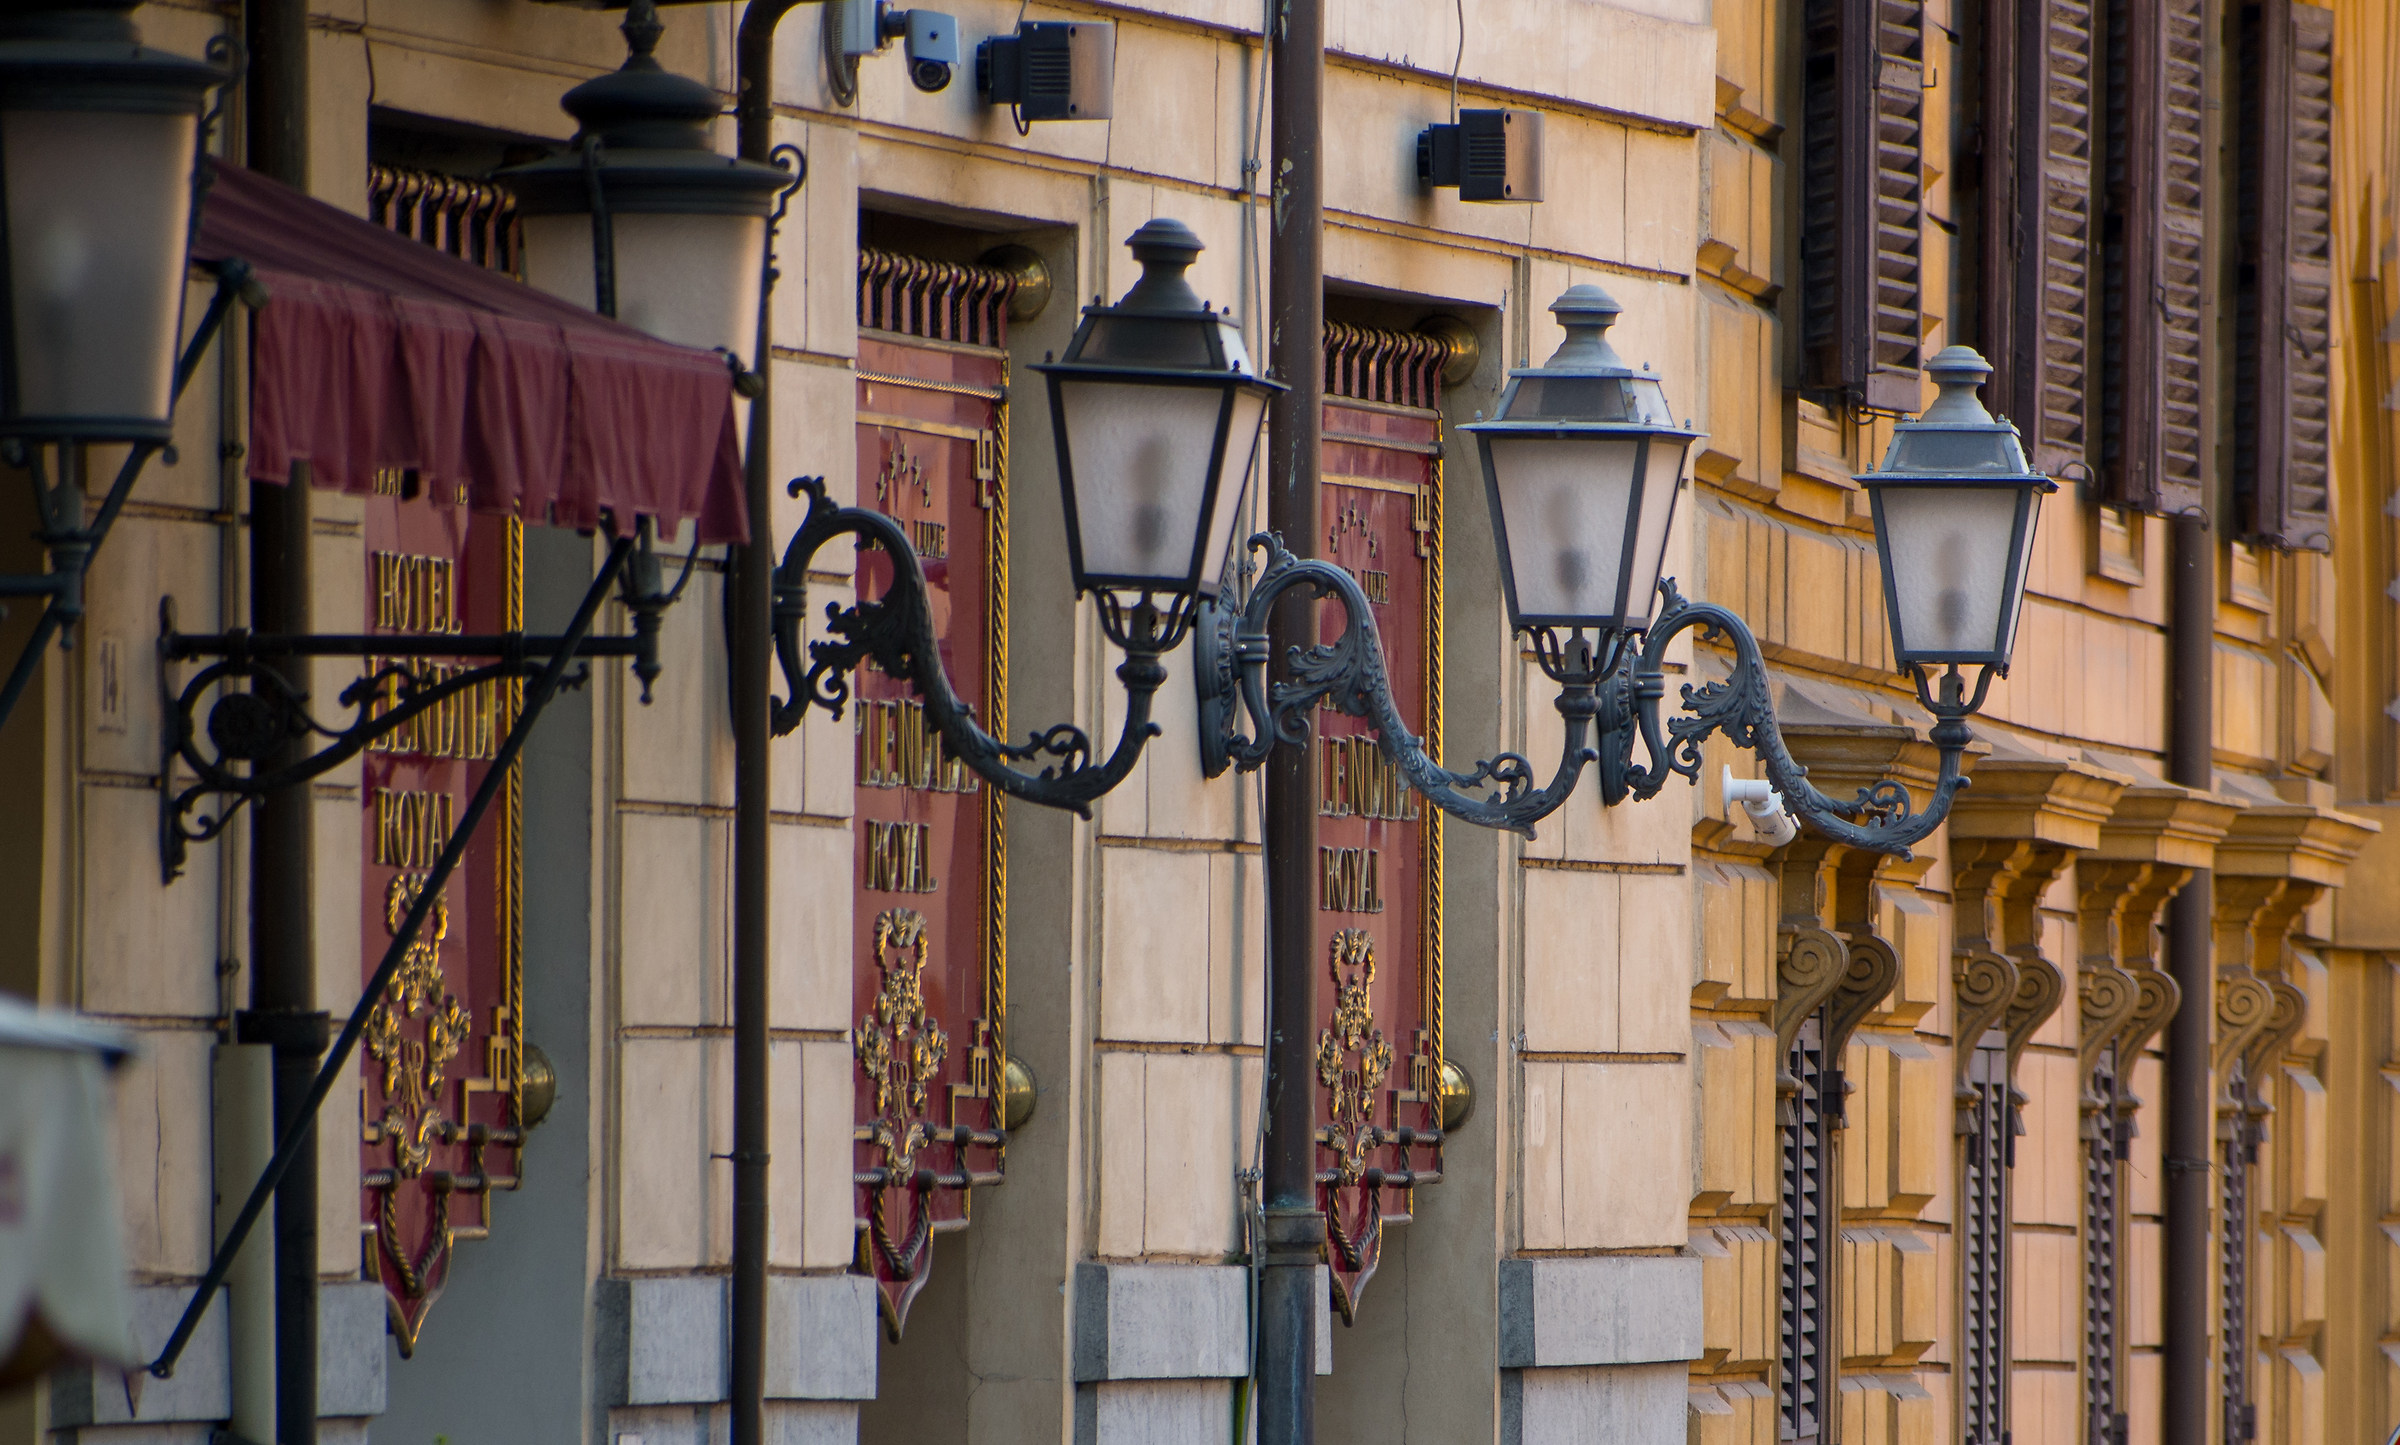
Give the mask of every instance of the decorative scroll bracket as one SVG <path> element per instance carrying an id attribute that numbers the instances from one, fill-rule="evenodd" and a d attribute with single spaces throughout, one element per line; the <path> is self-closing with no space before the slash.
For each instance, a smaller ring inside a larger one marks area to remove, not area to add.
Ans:
<path id="1" fill-rule="evenodd" d="M 697 552 L 687 555 L 675 586 L 667 589 L 646 518 L 634 538 L 617 541 L 588 601 L 595 608 L 613 581 L 634 619 L 628 635 L 433 634 L 254 634 L 242 627 L 206 635 L 180 632 L 172 597 L 161 599 L 159 648 L 168 717 L 159 783 L 161 871 L 169 884 L 181 875 L 189 845 L 219 837 L 245 803 L 323 775 L 452 699 L 490 683 L 541 677 L 555 658 L 628 657 L 646 703 L 660 668 L 657 646 L 665 610 L 679 599 L 691 576 Z M 381 659 L 379 666 L 344 689 L 336 701 L 353 716 L 339 728 L 322 723 L 308 709 L 308 695 L 276 665 L 316 657 Z M 433 679 L 419 672 L 424 659 L 489 657 L 490 661 Z M 294 740 L 324 738 L 324 745 L 294 762 L 269 766 Z M 212 658 L 177 691 L 171 679 L 171 663 Z M 561 687 L 578 687 L 589 675 L 587 667 L 561 676 Z M 175 763 L 188 766 L 195 780 L 178 786 Z M 213 813 L 198 812 L 212 796 L 226 800 Z M 202 724 L 201 703 L 216 693 Z"/>
<path id="2" fill-rule="evenodd" d="M 1102 631 L 1128 655 L 1116 671 L 1127 692 L 1123 729 L 1109 758 L 1098 762 L 1090 737 L 1080 728 L 1064 724 L 1031 733 L 1024 744 L 1008 744 L 981 729 L 973 708 L 958 697 L 943 667 L 923 565 L 899 522 L 872 510 L 833 503 L 822 477 L 801 477 L 789 483 L 790 496 L 809 498 L 808 511 L 775 573 L 772 634 L 788 697 L 771 702 L 773 731 L 780 737 L 794 731 L 813 706 L 840 718 L 850 699 L 849 675 L 866 662 L 914 687 L 950 754 L 1007 796 L 1089 817 L 1091 805 L 1129 775 L 1149 739 L 1161 730 L 1151 719 L 1153 698 L 1168 676 L 1159 658 L 1179 644 L 1191 624 L 1191 602 L 1181 598 L 1162 605 L 1148 592 L 1129 603 L 1113 593 L 1099 593 Z M 831 638 L 807 643 L 808 663 L 801 662 L 810 560 L 845 533 L 885 554 L 892 571 L 891 584 L 879 600 L 827 604 L 825 626 Z M 1050 760 L 1037 775 L 1010 765 L 1038 759 Z"/>

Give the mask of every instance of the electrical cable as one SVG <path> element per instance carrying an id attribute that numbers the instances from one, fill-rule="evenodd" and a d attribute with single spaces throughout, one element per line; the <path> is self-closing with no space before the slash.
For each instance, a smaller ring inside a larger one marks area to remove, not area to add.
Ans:
<path id="1" fill-rule="evenodd" d="M 1463 65 L 1463 53 L 1466 36 L 1464 12 L 1464 0 L 1455 0 L 1458 33 L 1457 44 L 1450 84 L 1450 123 L 1455 124 L 1459 121 L 1458 88 L 1460 72 Z"/>

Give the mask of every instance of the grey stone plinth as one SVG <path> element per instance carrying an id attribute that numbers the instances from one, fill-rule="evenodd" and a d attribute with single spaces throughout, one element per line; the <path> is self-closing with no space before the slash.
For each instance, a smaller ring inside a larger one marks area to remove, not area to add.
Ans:
<path id="1" fill-rule="evenodd" d="M 1075 1278 L 1074 1365 L 1077 1382 L 1153 1379 L 1231 1378 L 1248 1373 L 1249 1271 L 1238 1266 L 1108 1264 L 1086 1262 L 1077 1267 Z"/>
<path id="2" fill-rule="evenodd" d="M 729 1399 L 729 1282 L 719 1276 L 680 1276 L 604 1281 L 599 1300 L 605 1366 L 623 1382 L 613 1401 L 624 1406 L 705 1405 Z M 857 1401 L 875 1397 L 878 1329 L 872 1281 L 851 1275 L 773 1276 L 767 1286 L 766 1394 L 770 1400 Z"/>
<path id="3" fill-rule="evenodd" d="M 1499 1364 L 1505 1369 L 1641 1364 L 1697 1359 L 1702 1349 L 1702 1266 L 1698 1258 L 1674 1256 L 1505 1259 L 1500 1266 Z"/>
<path id="4" fill-rule="evenodd" d="M 112 1366 L 81 1365 L 55 1373 L 51 1379 L 51 1428 L 222 1420 L 231 1413 L 231 1392 L 228 1335 L 223 1292 L 203 1314 L 171 1377 L 161 1380 L 139 1372 L 129 1399 L 124 1371 Z M 165 1344 L 193 1292 L 187 1287 L 137 1287 L 133 1292 L 133 1336 L 146 1355 L 153 1357 Z"/>

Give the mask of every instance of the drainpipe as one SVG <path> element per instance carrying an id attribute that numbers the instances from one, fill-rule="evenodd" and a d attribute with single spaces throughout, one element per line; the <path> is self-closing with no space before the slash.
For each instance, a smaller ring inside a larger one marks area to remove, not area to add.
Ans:
<path id="1" fill-rule="evenodd" d="M 734 1046 L 734 1185 L 729 1376 L 731 1445 L 764 1445 L 768 1221 L 769 967 L 769 706 L 773 549 L 770 455 L 770 386 L 750 401 L 744 475 L 750 535 L 733 553 L 729 673 L 735 751 L 734 908 L 732 991 Z M 798 0 L 751 0 L 739 25 L 736 59 L 738 153 L 741 158 L 766 163 L 772 150 L 773 43 L 776 26 Z M 773 237 L 769 237 L 753 369 L 763 379 L 770 372 Z"/>
<path id="2" fill-rule="evenodd" d="M 2210 1299 L 2214 1277 L 2214 1093 L 2210 1062 L 2216 986 L 2211 933 L 2212 875 L 2200 870 L 2169 904 L 2165 949 L 2183 1001 L 2167 1030 L 2166 1079 L 2163 1439 L 2198 1442 L 2208 1440 L 2213 1409 Z M 2180 517 L 2170 520 L 2169 778 L 2180 785 L 2213 788 L 2213 637 L 2215 606 L 2215 543 L 2206 517 Z"/>
<path id="3" fill-rule="evenodd" d="M 1312 1078 L 1315 1019 L 1315 932 L 1316 800 L 1313 747 L 1272 749 L 1266 770 L 1263 834 L 1273 1032 L 1266 1044 L 1267 1135 L 1264 1168 L 1265 1255 L 1257 1328 L 1260 1445 L 1309 1445 L 1313 1438 L 1316 1290 L 1327 1225 L 1317 1206 Z M 1275 399 L 1269 413 L 1268 524 L 1300 558 L 1314 557 L 1319 522 L 1319 475 L 1322 402 L 1322 201 L 1320 164 L 1323 45 L 1322 0 L 1280 0 L 1270 37 L 1272 100 L 1269 313 L 1270 369 L 1290 389 Z M 1313 604 L 1286 601 L 1272 620 L 1272 657 L 1318 642 Z"/>
<path id="4" fill-rule="evenodd" d="M 251 1007 L 235 1021 L 238 1042 L 267 1044 L 272 1051 L 272 1106 L 278 1135 L 300 1116 L 329 1034 L 329 1020 L 316 1001 L 313 925 L 313 796 L 303 782 L 257 800 L 250 821 Z M 318 1140 L 312 1123 L 294 1164 L 276 1190 L 274 1210 L 275 1430 L 280 1445 L 314 1445 L 317 1429 Z M 248 0 L 244 18 L 249 61 L 244 96 L 246 163 L 252 169 L 304 192 L 308 187 L 308 42 L 306 0 Z M 250 626 L 259 631 L 291 634 L 310 632 L 310 496 L 306 468 L 296 467 L 285 484 L 250 487 Z M 270 767 L 297 761 L 306 754 L 305 739 L 294 739 Z M 295 660 L 288 684 L 307 690 L 307 663 Z"/>

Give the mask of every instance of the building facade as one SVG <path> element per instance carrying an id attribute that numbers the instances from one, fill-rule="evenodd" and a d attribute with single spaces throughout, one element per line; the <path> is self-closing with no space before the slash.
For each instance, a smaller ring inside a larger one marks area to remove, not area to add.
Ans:
<path id="1" fill-rule="evenodd" d="M 1476 0 L 1460 6 L 1326 4 L 1322 556 L 1348 568 L 1375 609 L 1401 713 L 1447 762 L 1562 748 L 1552 686 L 1509 630 L 1471 423 L 1562 339 L 1550 301 L 1588 281 L 1624 308 L 1609 337 L 1699 430 L 1666 572 L 1758 633 L 1786 740 L 1825 792 L 1935 777 L 1929 718 L 1892 665 L 1864 472 L 1932 393 L 1922 363 L 1955 342 L 1994 362 L 1986 395 L 2061 489 L 2046 501 L 2013 665 L 1979 715 L 1971 787 L 1913 859 L 1755 833 L 1717 782 L 1758 768 L 1718 737 L 1693 788 L 1605 808 L 1588 785 L 1529 840 L 1448 820 L 1395 777 L 1358 718 L 1315 715 L 1318 1167 L 1328 1227 L 1314 1407 L 1323 1440 L 2330 1443 L 2400 1424 L 2396 1034 L 2400 479 L 2392 429 L 2393 21 L 2379 4 L 2264 0 Z M 1207 770 L 1191 650 L 1169 654 L 1155 741 L 1088 818 L 1002 798 L 949 753 L 905 683 L 864 671 L 841 712 L 808 708 L 770 751 L 768 1410 L 778 1440 L 1237 1441 L 1251 1425 L 1266 1040 L 1266 895 L 1258 775 Z M 507 792 L 318 1119 L 319 1406 L 325 1439 L 706 1442 L 726 1429 L 734 1215 L 735 797 L 722 551 L 682 537 L 691 585 L 665 617 L 655 682 L 606 661 L 544 713 Z M 1075 723 L 1106 748 L 1124 721 L 1115 650 L 1071 584 L 1043 362 L 1138 274 L 1125 238 L 1166 217 L 1204 242 L 1191 278 L 1264 359 L 1277 232 L 1260 7 L 1203 1 L 1024 8 L 958 0 L 959 73 L 929 93 L 890 50 L 845 61 L 833 20 L 798 9 L 773 52 L 774 138 L 806 159 L 774 232 L 767 375 L 778 550 L 808 506 L 789 477 L 896 519 L 927 566 L 945 668 L 996 735 Z M 187 631 L 243 624 L 250 598 L 249 352 L 238 334 L 208 357 L 92 574 L 88 614 L 0 731 L 5 987 L 139 1028 L 115 1139 L 145 1345 L 162 1345 L 262 1161 L 264 1046 L 243 1036 L 257 882 L 242 817 L 161 868 L 161 804 L 192 781 L 170 729 L 193 664 L 160 657 L 161 598 Z M 521 223 L 496 172 L 568 141 L 560 94 L 623 60 L 617 15 L 535 0 L 333 0 L 306 23 L 306 192 L 473 266 L 519 274 Z M 469 515 L 399 472 L 364 496 L 311 493 L 312 626 L 401 636 L 560 626 L 605 550 L 586 533 Z M 346 1016 L 514 714 L 499 690 L 471 696 L 313 782 L 315 1006 Z M 252 1247 L 170 1379 L 71 1369 L 11 1404 L 13 1439 L 188 1441 L 272 1431 L 273 1321 Z M 1111 27 L 1106 119 L 1036 120 L 979 98 L 974 47 L 1025 21 Z M 1418 137 L 1460 109 L 1538 111 L 1542 200 L 1485 204 L 1419 182 Z M 658 59 L 733 98 L 740 4 L 670 4 Z M 221 6 L 156 0 L 137 12 L 147 42 L 194 56 L 243 23 Z M 809 564 L 810 620 L 888 584 L 888 562 L 835 546 Z M 240 164 L 258 129 L 237 89 L 212 144 Z M 1679 643 L 1681 682 L 1722 680 L 1727 648 Z M 28 514 L 0 530 L 13 570 L 40 570 Z M 310 676 L 321 705 L 360 675 L 328 658 Z"/>

